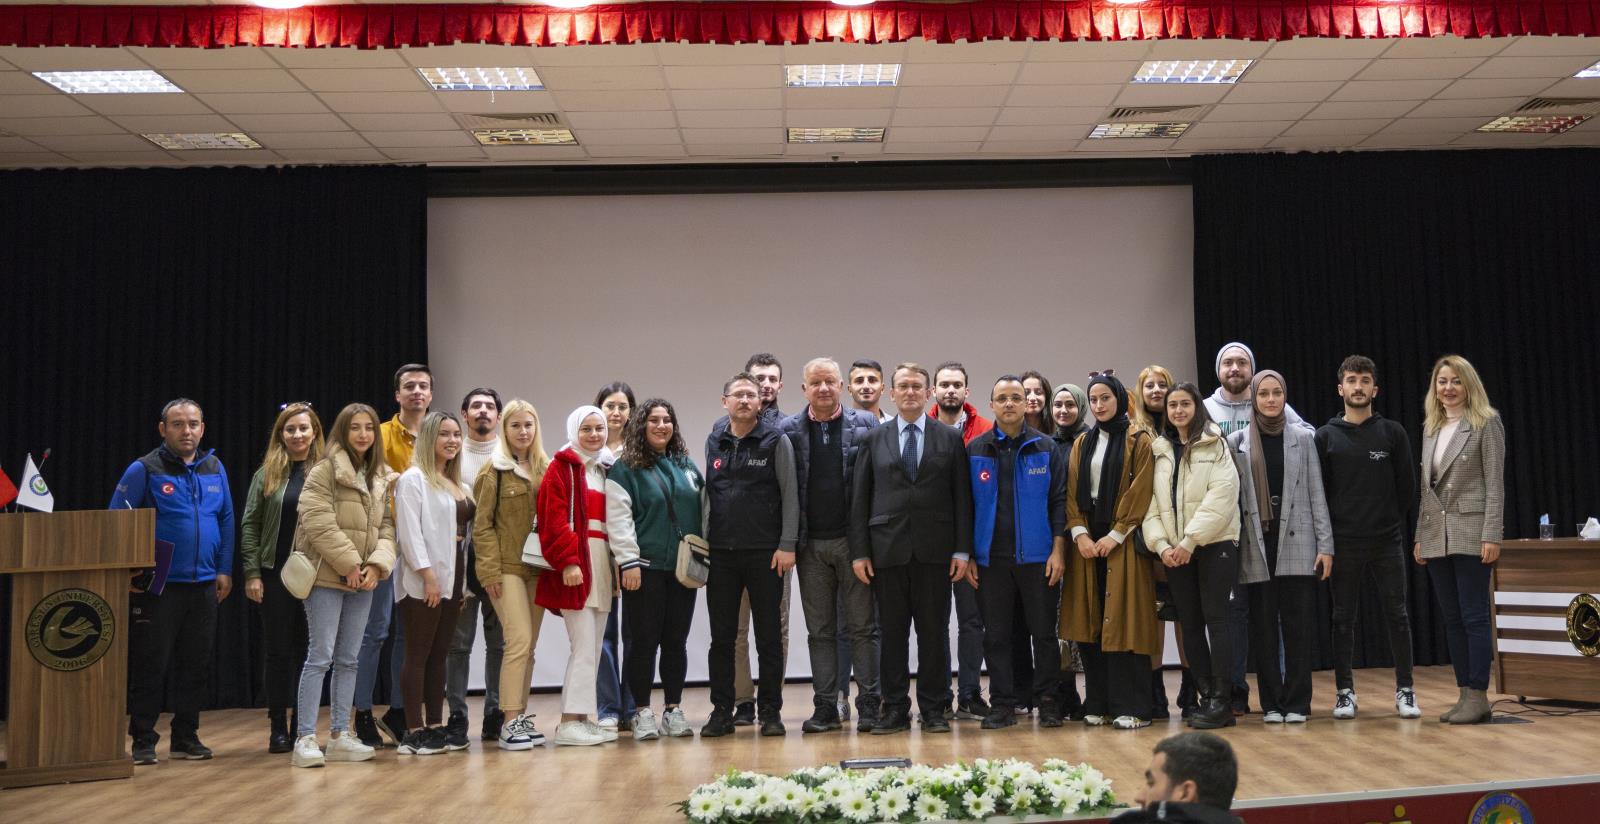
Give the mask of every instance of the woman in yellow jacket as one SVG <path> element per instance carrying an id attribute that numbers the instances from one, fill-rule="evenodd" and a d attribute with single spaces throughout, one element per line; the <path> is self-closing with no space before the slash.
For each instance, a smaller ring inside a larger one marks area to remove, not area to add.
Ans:
<path id="1" fill-rule="evenodd" d="M 1123 730 L 1149 726 L 1151 705 L 1151 656 L 1161 653 L 1162 640 L 1156 615 L 1151 563 L 1137 552 L 1138 533 L 1151 499 L 1151 439 L 1148 433 L 1131 426 L 1128 415 L 1129 396 L 1121 382 L 1108 372 L 1094 374 L 1088 386 L 1088 403 L 1097 425 L 1074 441 L 1067 476 L 1067 526 L 1076 551 L 1065 551 L 1065 574 L 1060 613 L 1060 636 L 1079 643 L 1086 671 L 1085 723 L 1093 727 L 1110 723 Z"/>
<path id="2" fill-rule="evenodd" d="M 316 582 L 305 602 L 309 633 L 308 655 L 299 682 L 296 743 L 290 763 L 299 767 L 321 767 L 325 761 L 361 761 L 373 759 L 374 749 L 361 743 L 349 728 L 358 656 L 374 589 L 392 570 L 395 559 L 395 531 L 388 500 L 390 474 L 377 443 L 379 419 L 375 410 L 364 404 L 350 404 L 340 412 L 330 430 L 328 456 L 309 471 L 300 498 L 295 550 L 309 556 L 318 567 Z M 323 680 L 332 667 L 330 696 L 331 736 L 326 758 L 319 747 L 315 732 Z"/>
<path id="3" fill-rule="evenodd" d="M 1165 430 L 1153 443 L 1153 495 L 1142 527 L 1145 544 L 1165 567 L 1189 666 L 1200 680 L 1203 703 L 1189 718 L 1190 725 L 1202 730 L 1236 725 L 1229 703 L 1229 678 L 1213 665 L 1232 661 L 1232 640 L 1228 630 L 1229 598 L 1239 574 L 1238 540 L 1241 526 L 1238 474 L 1221 431 L 1211 422 L 1198 389 L 1191 383 L 1180 383 L 1165 394 Z"/>

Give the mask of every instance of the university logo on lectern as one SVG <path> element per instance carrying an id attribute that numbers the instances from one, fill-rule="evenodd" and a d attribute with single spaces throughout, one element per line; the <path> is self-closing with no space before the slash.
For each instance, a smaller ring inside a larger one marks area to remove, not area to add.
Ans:
<path id="1" fill-rule="evenodd" d="M 1468 824 L 1534 824 L 1535 820 L 1533 813 L 1525 801 L 1515 794 L 1507 792 L 1498 792 L 1488 794 L 1479 799 L 1469 815 Z"/>
<path id="2" fill-rule="evenodd" d="M 41 599 L 29 615 L 25 628 L 25 638 L 30 652 L 36 661 L 49 669 L 68 672 L 85 669 L 99 660 L 110 648 L 115 635 L 115 620 L 110 606 L 96 593 L 77 587 L 57 591 Z"/>
<path id="3" fill-rule="evenodd" d="M 1570 602 L 1566 613 L 1567 635 L 1570 642 L 1583 656 L 1593 657 L 1600 653 L 1600 601 L 1590 594 L 1584 593 L 1577 596 Z"/>

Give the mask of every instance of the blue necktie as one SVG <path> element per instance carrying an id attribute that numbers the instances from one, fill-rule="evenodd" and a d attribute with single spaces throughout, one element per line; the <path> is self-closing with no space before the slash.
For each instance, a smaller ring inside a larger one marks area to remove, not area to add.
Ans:
<path id="1" fill-rule="evenodd" d="M 918 429 L 914 426 L 908 426 L 906 432 L 906 439 L 901 456 L 902 465 L 908 475 L 912 480 L 916 479 L 918 467 L 918 443 L 917 439 Z"/>

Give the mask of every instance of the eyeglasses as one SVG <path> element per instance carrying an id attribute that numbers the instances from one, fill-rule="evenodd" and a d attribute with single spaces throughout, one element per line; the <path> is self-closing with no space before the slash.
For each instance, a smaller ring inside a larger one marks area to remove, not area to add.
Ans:
<path id="1" fill-rule="evenodd" d="M 1089 373 L 1088 377 L 1092 379 L 1100 377 L 1114 377 L 1115 373 L 1115 370 L 1110 368 L 1099 371 L 1093 371 Z"/>
<path id="2" fill-rule="evenodd" d="M 282 411 L 286 410 L 291 407 L 303 407 L 308 410 L 314 408 L 312 403 L 308 401 L 300 401 L 296 402 L 288 402 L 280 405 L 279 409 Z"/>
<path id="3" fill-rule="evenodd" d="M 1003 405 L 1007 404 L 1018 405 L 1025 403 L 1024 396 L 1012 394 L 1014 395 L 1005 395 L 995 396 L 993 399 L 994 403 Z"/>
<path id="4" fill-rule="evenodd" d="M 725 396 L 736 401 L 742 401 L 754 400 L 759 397 L 757 393 L 751 392 L 736 392 Z"/>

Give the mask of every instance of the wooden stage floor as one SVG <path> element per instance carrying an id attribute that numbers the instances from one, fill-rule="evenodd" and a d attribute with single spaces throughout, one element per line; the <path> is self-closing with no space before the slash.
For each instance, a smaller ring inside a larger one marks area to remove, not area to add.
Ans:
<path id="1" fill-rule="evenodd" d="M 851 732 L 802 737 L 798 727 L 811 709 L 809 686 L 792 683 L 785 692 L 787 737 L 759 738 L 752 727 L 718 740 L 681 739 L 636 743 L 626 733 L 617 744 L 588 748 L 546 748 L 512 754 L 475 740 L 467 753 L 403 757 L 387 748 L 372 762 L 293 770 L 286 755 L 267 754 L 265 711 L 234 710 L 205 713 L 201 736 L 218 756 L 210 762 L 169 761 L 163 739 L 158 766 L 138 768 L 134 779 L 0 791 L 0 823 L 238 821 L 362 822 L 395 821 L 473 822 L 683 822 L 673 805 L 697 785 L 730 766 L 777 773 L 858 755 L 896 755 L 931 764 L 983 757 L 1060 758 L 1091 763 L 1109 775 L 1120 798 L 1131 801 L 1156 740 L 1184 729 L 1179 718 L 1137 732 L 1069 725 L 1042 731 L 1029 722 L 1001 731 L 982 732 L 975 721 L 956 722 L 950 735 L 905 734 L 880 738 Z M 1451 728 L 1435 720 L 1457 694 L 1448 666 L 1416 671 L 1423 720 L 1403 721 L 1392 712 L 1392 671 L 1369 670 L 1356 673 L 1363 714 L 1353 722 L 1331 720 L 1332 672 L 1316 673 L 1314 715 L 1306 726 L 1264 725 L 1258 712 L 1223 732 L 1242 757 L 1239 799 L 1275 797 L 1593 774 L 1593 742 L 1600 739 L 1600 714 L 1561 718 L 1530 716 L 1534 723 Z M 543 732 L 553 734 L 558 704 L 555 695 L 535 695 L 532 703 Z M 684 704 L 697 728 L 709 710 L 706 689 L 691 689 Z M 1170 693 L 1176 695 L 1177 673 L 1167 673 Z M 474 733 L 480 699 L 473 698 Z"/>

